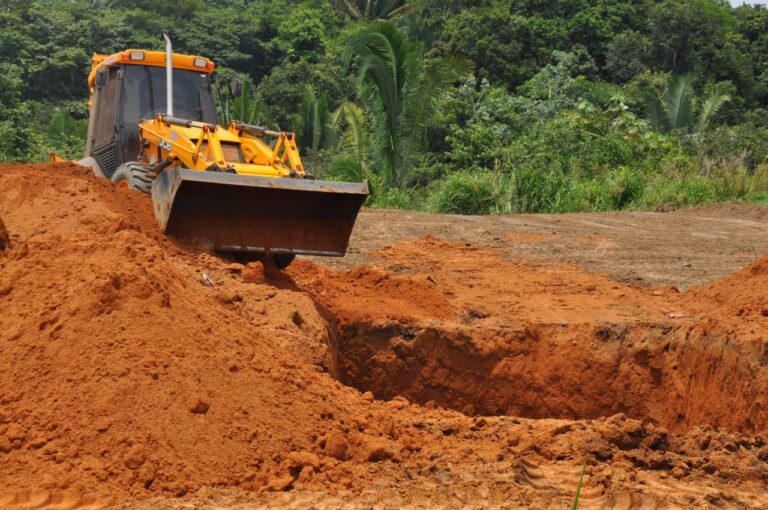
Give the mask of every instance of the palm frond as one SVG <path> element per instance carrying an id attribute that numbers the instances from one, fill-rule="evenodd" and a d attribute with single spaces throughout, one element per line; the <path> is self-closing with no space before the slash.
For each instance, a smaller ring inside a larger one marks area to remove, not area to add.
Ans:
<path id="1" fill-rule="evenodd" d="M 340 159 L 332 162 L 328 169 L 329 175 L 340 180 L 354 182 L 360 182 L 364 180 L 363 170 L 359 161 L 344 159 Z"/>
<path id="2" fill-rule="evenodd" d="M 718 90 L 713 90 L 710 94 L 704 101 L 701 106 L 699 113 L 699 117 L 696 126 L 696 132 L 702 132 L 706 130 L 711 120 L 724 105 L 731 100 L 731 96 L 727 94 L 723 93 Z"/>
<path id="3" fill-rule="evenodd" d="M 331 3 L 338 9 L 350 17 L 357 20 L 361 19 L 363 15 L 357 3 L 360 3 L 350 0 L 331 0 Z"/>
<path id="4" fill-rule="evenodd" d="M 693 104 L 695 76 L 691 73 L 681 75 L 670 75 L 667 80 L 667 87 L 665 97 L 665 109 L 669 127 L 673 130 L 690 128 L 693 123 Z"/>
<path id="5" fill-rule="evenodd" d="M 348 102 L 342 104 L 338 109 L 331 114 L 328 125 L 331 132 L 341 132 L 341 139 L 338 145 L 339 152 L 344 158 L 360 161 L 364 167 L 370 155 L 369 124 L 366 118 L 365 113 L 358 105 Z"/>
<path id="6" fill-rule="evenodd" d="M 329 112 L 327 99 L 323 96 L 318 97 L 311 86 L 307 85 L 304 92 L 300 109 L 303 120 L 303 137 L 309 139 L 312 150 L 317 151 L 323 142 L 324 134 L 324 129 L 328 121 L 329 116 Z"/>
<path id="7" fill-rule="evenodd" d="M 248 80 L 242 78 L 242 88 L 240 96 L 230 99 L 230 94 L 219 92 L 219 101 L 222 107 L 222 120 L 225 126 L 232 120 L 238 120 L 242 122 L 254 124 L 258 122 L 261 111 L 261 103 L 252 93 Z"/>

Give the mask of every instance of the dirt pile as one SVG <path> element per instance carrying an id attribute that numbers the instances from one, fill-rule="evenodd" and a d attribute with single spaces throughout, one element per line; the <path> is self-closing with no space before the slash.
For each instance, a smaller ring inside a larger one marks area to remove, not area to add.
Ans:
<path id="1" fill-rule="evenodd" d="M 183 253 L 156 230 L 148 202 L 135 192 L 116 192 L 109 183 L 91 177 L 77 169 L 13 167 L 3 172 L 4 194 L 0 214 L 21 238 L 0 261 L 0 341 L 2 345 L 0 392 L 4 484 L 71 489 L 78 493 L 135 494 L 151 490 L 180 494 L 204 484 L 258 488 L 267 484 L 292 450 L 305 451 L 329 428 L 328 414 L 317 411 L 319 387 L 333 394 L 336 384 L 312 369 L 301 369 L 282 347 L 295 329 L 310 341 L 314 308 L 308 299 L 296 299 L 282 321 L 273 316 L 263 323 L 242 320 L 236 306 L 256 315 L 275 302 L 270 315 L 280 313 L 277 291 L 265 288 L 251 292 L 223 294 L 225 288 L 208 289 L 200 279 L 210 255 Z"/>
<path id="2" fill-rule="evenodd" d="M 191 494 L 205 499 L 211 490 L 237 490 L 241 502 L 306 506 L 369 505 L 420 506 L 476 504 L 561 507 L 571 501 L 584 455 L 590 459 L 582 501 L 597 507 L 726 504 L 758 508 L 768 504 L 768 496 L 758 491 L 768 479 L 768 447 L 762 434 L 765 363 L 742 357 L 737 343 L 726 343 L 718 336 L 701 337 L 695 319 L 671 319 L 686 303 L 674 289 L 634 289 L 562 264 L 523 265 L 499 260 L 493 251 L 426 238 L 402 243 L 382 251 L 377 265 L 340 273 L 303 261 L 281 275 L 254 263 L 243 266 L 167 239 L 156 229 L 148 197 L 113 186 L 74 166 L 0 165 L 0 213 L 14 241 L 0 258 L 0 507 L 75 507 Z M 147 509 L 165 505 L 150 499 Z M 289 490 L 285 500 L 273 494 Z"/>
<path id="3" fill-rule="evenodd" d="M 704 315 L 712 316 L 722 319 L 730 318 L 742 328 L 741 332 L 762 335 L 768 328 L 768 256 L 756 260 L 738 272 L 726 278 L 710 284 L 693 287 L 686 294 L 686 304 L 690 309 L 695 310 Z M 740 338 L 744 339 L 743 334 Z"/>

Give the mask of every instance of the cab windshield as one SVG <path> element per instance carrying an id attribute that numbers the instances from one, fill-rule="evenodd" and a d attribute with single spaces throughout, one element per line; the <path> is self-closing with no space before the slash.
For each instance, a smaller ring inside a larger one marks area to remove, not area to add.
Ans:
<path id="1" fill-rule="evenodd" d="M 123 65 L 124 75 L 122 95 L 121 143 L 124 161 L 132 161 L 141 150 L 138 125 L 140 121 L 153 119 L 156 115 L 167 111 L 166 96 L 166 80 L 165 67 L 133 65 Z M 210 74 L 193 71 L 173 69 L 173 101 L 174 117 L 217 124 L 217 115 L 211 92 Z"/>
<path id="2" fill-rule="evenodd" d="M 158 113 L 165 113 L 167 109 L 166 92 L 166 69 L 162 67 L 133 65 L 126 65 L 123 93 L 123 121 L 125 126 L 137 125 L 141 120 L 154 118 Z M 173 103 L 174 117 L 217 124 L 217 116 L 211 93 L 210 74 L 193 71 L 173 69 Z"/>

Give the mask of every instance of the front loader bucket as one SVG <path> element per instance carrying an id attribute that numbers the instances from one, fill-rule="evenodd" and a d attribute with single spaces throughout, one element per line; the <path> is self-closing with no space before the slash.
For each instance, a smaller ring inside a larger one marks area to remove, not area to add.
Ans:
<path id="1" fill-rule="evenodd" d="M 156 216 L 168 234 L 179 239 L 191 240 L 195 238 L 210 240 L 218 251 L 291 253 L 330 256 L 343 256 L 358 213 L 368 194 L 366 183 L 347 183 L 288 178 L 271 178 L 184 169 L 173 169 L 161 172 L 152 187 L 152 197 Z"/>

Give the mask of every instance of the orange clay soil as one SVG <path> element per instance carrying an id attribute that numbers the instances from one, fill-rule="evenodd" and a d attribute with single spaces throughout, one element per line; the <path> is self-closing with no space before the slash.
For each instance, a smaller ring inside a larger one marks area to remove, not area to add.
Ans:
<path id="1" fill-rule="evenodd" d="M 164 237 L 154 222 L 148 196 L 120 189 L 72 165 L 1 165 L 0 170 L 0 224 L 8 229 L 0 251 L 0 508 L 74 508 L 121 503 L 126 507 L 173 506 L 172 497 L 209 498 L 211 490 L 237 491 L 237 501 L 268 505 L 363 506 L 490 506 L 563 508 L 571 502 L 584 456 L 589 462 L 581 501 L 585 508 L 768 507 L 768 458 L 766 400 L 768 260 L 763 259 L 730 278 L 680 294 L 674 288 L 633 288 L 561 263 L 520 264 L 501 260 L 492 250 L 428 238 L 405 240 L 378 252 L 375 265 L 339 272 L 300 259 L 283 274 L 255 262 L 244 266 Z"/>
<path id="2" fill-rule="evenodd" d="M 765 405 L 768 394 L 768 355 L 763 335 L 768 329 L 768 319 L 762 312 L 768 303 L 768 258 L 723 281 L 681 295 L 675 288 L 648 289 L 621 285 L 604 276 L 589 274 L 575 266 L 552 262 L 534 266 L 500 261 L 492 250 L 429 239 L 405 241 L 380 251 L 381 268 L 356 269 L 344 274 L 320 269 L 310 263 L 298 263 L 287 272 L 337 319 L 337 361 L 331 372 L 344 382 L 386 400 L 399 395 L 421 404 L 453 408 L 469 415 L 504 415 L 537 418 L 596 418 L 622 412 L 636 419 L 649 419 L 673 431 L 686 431 L 697 425 L 709 425 L 747 432 L 763 431 L 768 424 Z M 387 271 L 406 269 L 409 276 L 392 277 Z"/>

